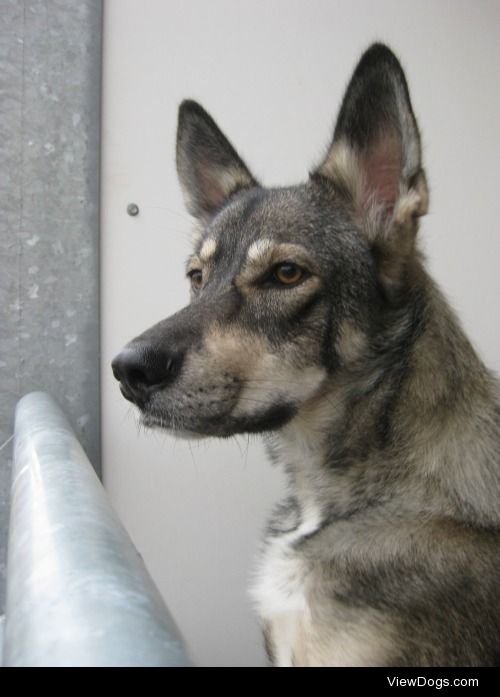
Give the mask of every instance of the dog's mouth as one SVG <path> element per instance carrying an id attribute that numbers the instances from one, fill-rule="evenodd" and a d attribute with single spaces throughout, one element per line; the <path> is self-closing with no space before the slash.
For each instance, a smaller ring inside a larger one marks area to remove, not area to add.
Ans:
<path id="1" fill-rule="evenodd" d="M 139 398 L 133 396 L 131 392 L 129 392 L 125 386 L 120 382 L 119 384 L 119 388 L 122 395 L 125 399 L 135 404 L 140 408 L 141 408 L 141 401 L 137 399 Z"/>
<path id="2" fill-rule="evenodd" d="M 145 403 L 139 404 L 122 387 L 122 394 L 139 407 L 141 415 L 141 424 L 147 428 L 164 430 L 181 437 L 216 437 L 225 438 L 244 433 L 260 433 L 281 428 L 293 418 L 297 411 L 297 406 L 293 403 L 280 400 L 273 403 L 264 404 L 248 413 L 243 413 L 236 408 L 238 404 L 237 395 L 227 396 L 227 390 L 223 399 L 217 399 L 215 395 L 208 393 L 204 400 L 198 402 L 193 392 L 186 392 L 181 397 L 172 395 L 167 391 L 152 395 Z"/>

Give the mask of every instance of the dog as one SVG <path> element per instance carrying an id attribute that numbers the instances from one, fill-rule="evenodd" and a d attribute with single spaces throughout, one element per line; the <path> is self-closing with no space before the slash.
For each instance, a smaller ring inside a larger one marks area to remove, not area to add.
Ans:
<path id="1" fill-rule="evenodd" d="M 114 359 L 112 367 L 124 397 L 139 407 L 143 424 L 182 434 L 223 437 L 246 433 L 263 434 L 271 460 L 284 466 L 290 484 L 287 498 L 278 505 L 268 525 L 259 570 L 252 591 L 260 617 L 269 661 L 277 666 L 500 666 L 500 393 L 498 383 L 477 356 L 453 312 L 427 271 L 416 237 L 420 219 L 428 210 L 428 189 L 422 164 L 420 136 L 403 69 L 389 47 L 375 43 L 363 54 L 348 85 L 326 155 L 303 185 L 264 189 L 206 111 L 193 100 L 180 105 L 177 138 L 177 169 L 189 212 L 197 221 L 194 249 L 186 268 L 191 287 L 191 304 L 138 336 Z"/>

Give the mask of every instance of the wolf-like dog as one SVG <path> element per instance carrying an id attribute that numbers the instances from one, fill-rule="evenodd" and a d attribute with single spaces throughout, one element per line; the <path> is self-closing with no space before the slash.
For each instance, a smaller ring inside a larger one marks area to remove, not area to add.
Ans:
<path id="1" fill-rule="evenodd" d="M 193 251 L 186 268 L 191 285 L 191 304 L 133 339 L 112 363 L 124 396 L 138 406 L 145 426 L 221 438 L 243 433 L 263 433 L 271 460 L 284 466 L 289 480 L 289 495 L 277 508 L 267 528 L 260 567 L 252 591 L 260 616 L 270 663 L 279 666 L 493 666 L 500 661 L 500 387 L 475 353 L 452 310 L 428 274 L 417 241 L 418 220 L 428 210 L 428 189 L 422 164 L 420 136 L 402 66 L 386 45 L 374 44 L 363 55 L 346 90 L 328 151 L 303 185 L 264 189 L 206 111 L 192 100 L 180 105 L 177 141 L 177 168 L 189 211 L 198 222 Z"/>

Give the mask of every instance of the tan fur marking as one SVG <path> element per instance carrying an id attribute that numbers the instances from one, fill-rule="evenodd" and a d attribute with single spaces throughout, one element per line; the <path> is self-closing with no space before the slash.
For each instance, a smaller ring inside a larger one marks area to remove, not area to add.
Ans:
<path id="1" fill-rule="evenodd" d="M 237 374 L 244 385 L 234 412 L 234 416 L 250 414 L 261 411 L 267 402 L 271 406 L 281 394 L 285 402 L 296 399 L 300 402 L 311 398 L 317 392 L 326 376 L 324 369 L 316 367 L 296 368 L 283 362 L 283 358 L 276 354 L 263 338 L 247 332 L 232 330 L 222 330 L 215 326 L 210 331 L 205 340 L 205 347 L 212 360 L 217 363 L 219 370 Z"/>
<path id="2" fill-rule="evenodd" d="M 421 170 L 413 186 L 407 192 L 401 192 L 394 211 L 393 219 L 399 225 L 404 225 L 412 222 L 412 218 L 422 216 L 426 214 L 428 210 L 429 201 L 429 197 L 425 174 Z"/>
<path id="3" fill-rule="evenodd" d="M 246 367 L 244 375 L 246 382 L 238 403 L 233 415 L 248 414 L 260 412 L 265 404 L 271 406 L 281 397 L 284 402 L 291 402 L 295 400 L 300 403 L 310 398 L 316 393 L 326 376 L 326 370 L 314 366 L 299 369 L 284 363 L 282 358 L 268 350 L 259 354 L 251 366 Z"/>
<path id="4" fill-rule="evenodd" d="M 217 247 L 216 240 L 212 238 L 208 238 L 204 243 L 199 253 L 199 258 L 203 263 L 207 263 L 214 255 L 216 251 Z"/>
<path id="5" fill-rule="evenodd" d="M 266 238 L 255 241 L 249 248 L 247 255 L 247 259 L 248 263 L 253 264 L 257 264 L 262 263 L 263 260 L 267 259 L 273 245 L 273 240 Z"/>
<path id="6" fill-rule="evenodd" d="M 267 352 L 269 348 L 261 338 L 255 335 L 242 331 L 221 329 L 215 325 L 211 329 L 207 334 L 205 341 L 205 347 L 211 357 L 221 364 L 222 369 L 241 375 L 243 380 L 248 371 L 258 359 L 260 355 Z"/>
<path id="7" fill-rule="evenodd" d="M 308 652 L 306 665 L 313 667 L 372 667 L 384 665 L 394 646 L 391 635 L 390 624 L 386 616 L 382 622 L 370 622 L 370 612 L 360 614 L 355 620 L 333 632 L 327 630 L 323 639 L 321 627 L 314 627 L 311 623 L 309 641 L 306 640 L 310 647 Z"/>
<path id="8" fill-rule="evenodd" d="M 319 170 L 322 175 L 331 179 L 340 190 L 342 194 L 348 197 L 352 202 L 356 210 L 361 209 L 365 187 L 365 180 L 357 157 L 354 150 L 344 141 L 339 141 L 332 146 L 327 158 Z"/>
<path id="9" fill-rule="evenodd" d="M 269 638 L 275 648 L 275 663 L 280 667 L 366 667 L 382 665 L 394 647 L 394 633 L 389 621 L 375 611 L 351 611 L 350 621 L 345 623 L 345 609 L 339 608 L 336 612 L 336 605 L 329 604 L 322 608 L 323 599 L 307 599 L 308 593 L 304 587 L 304 608 L 292 610 L 267 616 L 265 621 Z M 315 580 L 310 577 L 308 585 Z M 314 606 L 314 615 L 310 610 Z M 339 611 L 339 618 L 334 617 Z M 326 618 L 330 619 L 325 623 Z"/>
<path id="10" fill-rule="evenodd" d="M 186 269 L 188 273 L 193 270 L 199 270 L 203 265 L 202 261 L 201 260 L 198 255 L 193 255 L 189 260 L 188 264 L 187 265 L 187 269 Z"/>
<path id="11" fill-rule="evenodd" d="M 217 182 L 225 198 L 226 198 L 238 189 L 247 187 L 253 184 L 253 181 L 247 173 L 236 167 L 231 168 L 217 169 L 216 172 L 216 176 Z"/>
<path id="12" fill-rule="evenodd" d="M 351 364 L 362 358 L 367 346 L 367 337 L 351 320 L 345 320 L 340 327 L 335 345 L 336 350 L 342 360 L 346 364 Z"/>

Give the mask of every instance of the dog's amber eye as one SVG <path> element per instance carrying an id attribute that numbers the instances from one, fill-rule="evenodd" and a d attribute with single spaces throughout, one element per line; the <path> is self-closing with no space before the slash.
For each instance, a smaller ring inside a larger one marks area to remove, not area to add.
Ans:
<path id="1" fill-rule="evenodd" d="M 188 276 L 190 277 L 191 285 L 194 290 L 198 290 L 201 288 L 203 280 L 203 274 L 201 270 L 196 269 L 189 271 Z"/>
<path id="2" fill-rule="evenodd" d="M 304 270 L 295 264 L 286 262 L 278 265 L 274 270 L 272 279 L 276 282 L 282 285 L 286 285 L 290 286 L 298 283 L 304 276 Z"/>

